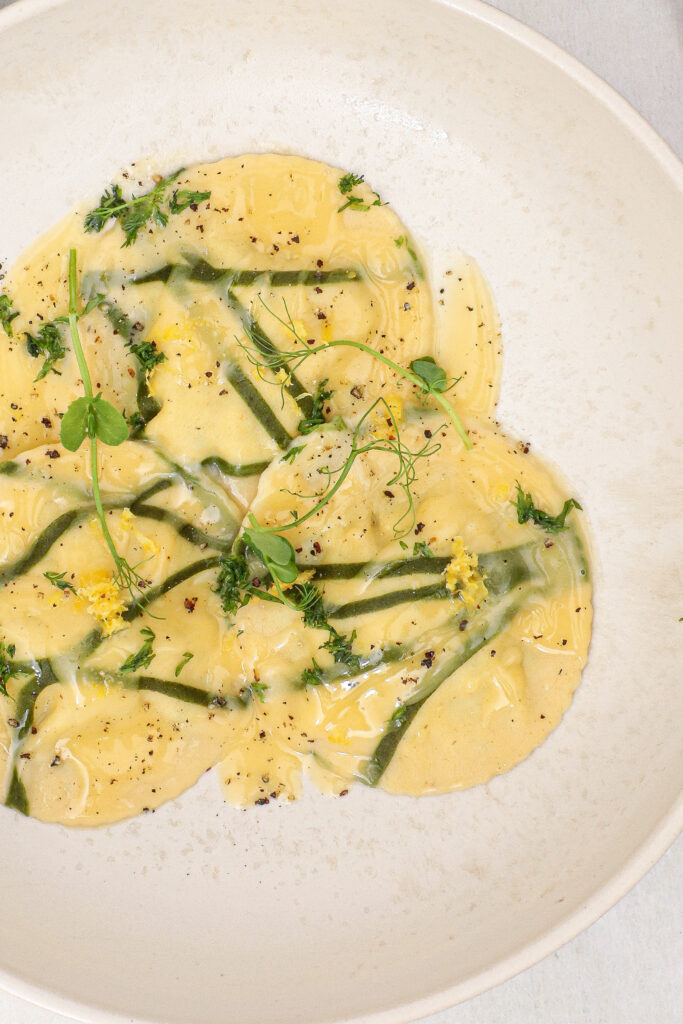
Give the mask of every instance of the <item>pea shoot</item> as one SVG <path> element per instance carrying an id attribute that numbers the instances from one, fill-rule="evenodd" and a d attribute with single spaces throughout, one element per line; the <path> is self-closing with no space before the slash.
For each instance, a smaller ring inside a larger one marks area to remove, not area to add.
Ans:
<path id="1" fill-rule="evenodd" d="M 95 295 L 82 311 L 78 312 L 77 266 L 77 254 L 75 248 L 69 251 L 69 312 L 66 318 L 85 393 L 70 404 L 61 420 L 60 441 L 67 450 L 74 452 L 79 449 L 87 437 L 90 445 L 90 459 L 93 495 L 96 511 L 104 538 L 115 565 L 114 581 L 119 588 L 127 589 L 133 597 L 133 588 L 139 589 L 143 582 L 133 567 L 118 553 L 106 521 L 99 484 L 98 451 L 98 440 L 109 446 L 118 446 L 129 438 L 129 427 L 123 415 L 109 402 L 103 398 L 101 392 L 94 394 L 91 378 L 80 339 L 79 321 L 103 300 L 103 296 Z"/>

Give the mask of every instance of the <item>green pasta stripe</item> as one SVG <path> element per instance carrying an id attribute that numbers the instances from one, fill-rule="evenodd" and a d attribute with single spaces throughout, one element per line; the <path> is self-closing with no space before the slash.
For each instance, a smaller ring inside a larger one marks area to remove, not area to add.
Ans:
<path id="1" fill-rule="evenodd" d="M 26 790 L 23 783 L 19 777 L 17 768 L 15 764 L 12 771 L 10 783 L 5 800 L 5 805 L 18 811 L 25 816 L 29 816 L 29 804 Z"/>
<path id="2" fill-rule="evenodd" d="M 246 375 L 242 368 L 233 363 L 226 368 L 226 376 L 244 403 L 266 432 L 282 450 L 287 448 L 292 438 L 258 390 Z"/>
<path id="3" fill-rule="evenodd" d="M 209 471 L 217 471 L 226 476 L 240 478 L 260 475 L 271 464 L 267 460 L 241 464 L 231 463 L 216 455 L 204 458 L 201 462 L 201 466 Z"/>
<path id="4" fill-rule="evenodd" d="M 444 584 L 435 584 L 418 588 L 413 588 L 390 592 L 385 594 L 353 601 L 335 608 L 331 607 L 326 610 L 329 617 L 336 619 L 350 618 L 385 610 L 401 604 L 429 599 L 444 599 L 454 597 L 453 593 L 447 589 Z"/>

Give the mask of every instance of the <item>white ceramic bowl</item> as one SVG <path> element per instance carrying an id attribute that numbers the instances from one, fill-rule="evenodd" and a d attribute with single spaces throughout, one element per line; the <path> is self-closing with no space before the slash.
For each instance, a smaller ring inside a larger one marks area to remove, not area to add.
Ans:
<path id="1" fill-rule="evenodd" d="M 595 538 L 596 618 L 590 662 L 571 710 L 548 742 L 516 770 L 470 792 L 415 801 L 357 789 L 343 802 L 312 795 L 294 806 L 236 812 L 222 805 L 212 777 L 155 815 L 97 832 L 66 831 L 0 811 L 0 980 L 9 990 L 84 1020 L 209 1024 L 408 1020 L 468 997 L 526 967 L 588 925 L 622 895 L 662 853 L 679 829 L 680 753 L 674 722 L 680 711 L 680 672 L 675 659 L 681 605 L 675 577 L 681 465 L 674 450 L 681 385 L 683 197 L 681 168 L 666 147 L 620 98 L 552 45 L 481 4 L 403 0 L 345 1 L 129 0 L 28 1 L 3 11 L 0 22 L 1 181 L 2 258 L 11 258 L 82 195 L 96 195 L 120 166 L 145 155 L 164 169 L 189 161 L 254 150 L 293 151 L 365 172 L 442 268 L 457 247 L 476 255 L 492 283 L 504 325 L 505 365 L 501 420 L 563 467 L 588 512 Z"/>

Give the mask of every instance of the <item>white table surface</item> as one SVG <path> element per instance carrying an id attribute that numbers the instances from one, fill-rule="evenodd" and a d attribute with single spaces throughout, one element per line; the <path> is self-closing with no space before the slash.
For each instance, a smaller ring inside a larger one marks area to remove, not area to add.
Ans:
<path id="1" fill-rule="evenodd" d="M 681 838 L 628 896 L 592 927 L 552 955 L 515 978 L 466 1003 L 427 1018 L 422 1024 L 683 1024 L 683 887 L 680 883 L 683 864 L 683 842 Z M 493 0 L 492 5 L 544 34 L 578 58 L 618 90 L 652 124 L 678 155 L 683 156 L 683 0 Z M 61 1024 L 66 1018 L 0 991 L 0 1024 Z M 0 0 L 1 9 L 13 0 Z"/>

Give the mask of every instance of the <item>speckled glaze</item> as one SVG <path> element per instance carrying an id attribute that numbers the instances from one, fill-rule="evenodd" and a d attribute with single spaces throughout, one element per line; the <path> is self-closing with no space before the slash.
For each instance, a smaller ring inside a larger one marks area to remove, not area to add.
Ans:
<path id="1" fill-rule="evenodd" d="M 506 352 L 500 420 L 564 469 L 592 521 L 596 572 L 596 621 L 589 664 L 571 710 L 545 744 L 515 770 L 469 792 L 416 800 L 358 790 L 335 802 L 311 793 L 299 804 L 240 812 L 218 808 L 213 777 L 153 816 L 95 832 L 64 832 L 1 810 L 0 979 L 8 989 L 81 1020 L 166 1024 L 400 1022 L 433 1012 L 501 981 L 557 947 L 604 912 L 662 853 L 680 826 L 680 668 L 676 663 L 681 607 L 675 555 L 680 549 L 680 431 L 683 187 L 680 165 L 644 123 L 609 89 L 554 47 L 482 4 L 400 0 L 239 4 L 217 0 L 120 0 L 113 15 L 109 0 L 23 1 L 0 15 L 0 92 L 3 121 L 0 260 L 9 260 L 83 195 L 96 197 L 118 167 L 145 156 L 159 168 L 246 151 L 291 151 L 360 170 L 396 209 L 430 255 L 432 274 L 445 270 L 457 248 L 472 253 L 486 272 L 499 304 Z"/>

